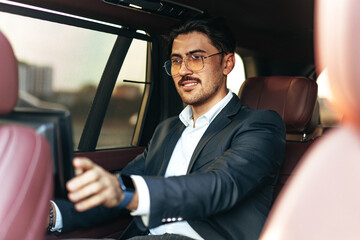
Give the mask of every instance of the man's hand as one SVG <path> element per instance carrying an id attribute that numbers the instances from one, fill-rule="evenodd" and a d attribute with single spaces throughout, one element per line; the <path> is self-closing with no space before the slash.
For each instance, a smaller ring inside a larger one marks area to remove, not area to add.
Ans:
<path id="1" fill-rule="evenodd" d="M 73 163 L 77 176 L 72 179 L 66 184 L 69 192 L 68 196 L 69 200 L 75 203 L 76 210 L 81 211 L 85 211 L 102 204 L 106 207 L 114 207 L 120 204 L 123 198 L 123 194 L 117 177 L 102 168 L 87 158 L 82 157 L 80 158 L 74 158 Z"/>

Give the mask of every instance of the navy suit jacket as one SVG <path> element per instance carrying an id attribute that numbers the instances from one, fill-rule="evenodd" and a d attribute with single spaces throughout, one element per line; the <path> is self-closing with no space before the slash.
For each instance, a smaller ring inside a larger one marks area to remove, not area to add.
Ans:
<path id="1" fill-rule="evenodd" d="M 133 174 L 143 176 L 148 186 L 150 194 L 150 213 L 149 228 L 173 221 L 185 220 L 205 239 L 244 239 L 249 240 L 258 238 L 272 202 L 273 189 L 283 158 L 285 147 L 285 129 L 282 119 L 276 112 L 269 110 L 253 110 L 243 105 L 235 94 L 232 99 L 211 123 L 196 147 L 191 159 L 187 174 L 183 176 L 164 178 L 166 169 L 175 146 L 185 127 L 178 117 L 167 119 L 158 126 L 149 145 L 144 152 L 127 165 L 122 172 L 126 174 Z M 140 217 L 134 217 L 137 229 L 144 232 L 147 228 L 143 224 Z M 133 229 L 128 229 L 133 233 L 138 233 Z M 131 228 L 136 228 L 134 223 Z"/>

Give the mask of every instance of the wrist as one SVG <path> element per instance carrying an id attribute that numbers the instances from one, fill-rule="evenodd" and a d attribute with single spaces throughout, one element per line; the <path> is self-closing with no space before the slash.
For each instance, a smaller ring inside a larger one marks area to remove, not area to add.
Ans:
<path id="1" fill-rule="evenodd" d="M 122 199 L 119 205 L 118 204 L 118 208 L 125 208 L 131 203 L 134 196 L 135 190 L 135 188 L 132 180 L 130 176 L 124 175 L 120 175 L 118 179 L 122 193 Z"/>
<path id="2" fill-rule="evenodd" d="M 131 201 L 130 202 L 127 206 L 126 208 L 131 211 L 135 211 L 138 207 L 138 203 L 139 199 L 138 201 L 139 198 L 137 190 L 135 188 L 135 191 Z"/>

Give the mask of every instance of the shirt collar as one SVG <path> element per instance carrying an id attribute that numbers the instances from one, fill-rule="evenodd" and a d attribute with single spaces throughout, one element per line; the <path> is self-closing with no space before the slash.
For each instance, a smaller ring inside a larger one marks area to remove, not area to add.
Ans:
<path id="1" fill-rule="evenodd" d="M 232 98 L 233 97 L 233 93 L 229 90 L 228 89 L 228 94 L 220 101 L 215 105 L 207 112 L 198 119 L 203 118 L 210 124 L 220 112 L 228 103 Z M 192 116 L 193 115 L 191 107 L 188 104 L 179 115 L 179 118 L 186 127 L 190 125 L 192 126 L 193 125 L 193 121 Z"/>

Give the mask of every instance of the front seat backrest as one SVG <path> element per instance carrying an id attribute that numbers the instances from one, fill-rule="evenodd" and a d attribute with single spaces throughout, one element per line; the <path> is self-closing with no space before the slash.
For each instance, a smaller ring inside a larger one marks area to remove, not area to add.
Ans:
<path id="1" fill-rule="evenodd" d="M 33 129 L 18 125 L 5 124 L 0 127 L 0 188 L 1 192 L 0 203 L 0 239 L 25 239 L 29 240 L 38 239 L 43 239 L 46 227 L 46 222 L 49 210 L 49 201 L 52 195 L 53 179 L 53 171 L 51 158 L 51 149 L 49 144 L 45 138 L 37 134 Z M 17 62 L 10 44 L 3 34 L 0 31 L 0 116 L 12 112 L 16 104 L 18 96 L 18 91 Z"/>

